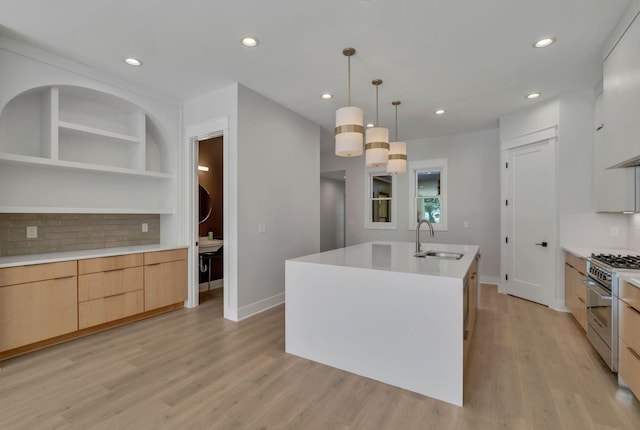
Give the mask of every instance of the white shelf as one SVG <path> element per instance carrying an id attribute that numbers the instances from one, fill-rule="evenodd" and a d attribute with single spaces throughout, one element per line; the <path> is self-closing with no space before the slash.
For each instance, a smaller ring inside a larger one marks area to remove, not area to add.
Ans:
<path id="1" fill-rule="evenodd" d="M 156 179 L 175 179 L 175 175 L 159 172 L 147 171 L 125 168 L 107 166 L 91 164 L 60 160 L 54 160 L 47 158 L 18 155 L 14 154 L 0 153 L 0 163 L 55 168 L 97 173 L 137 176 L 142 177 Z"/>
<path id="2" fill-rule="evenodd" d="M 100 129 L 64 121 L 59 121 L 58 124 L 59 129 L 63 132 L 68 132 L 102 137 L 111 139 L 117 142 L 124 143 L 142 143 L 142 138 Z"/>
<path id="3" fill-rule="evenodd" d="M 0 206 L 0 213 L 61 213 L 84 214 L 174 214 L 175 210 L 168 208 L 149 208 L 145 209 L 135 208 L 89 208 L 85 207 L 81 208 L 59 207 L 36 207 L 24 206 L 20 207 L 16 206 Z"/>

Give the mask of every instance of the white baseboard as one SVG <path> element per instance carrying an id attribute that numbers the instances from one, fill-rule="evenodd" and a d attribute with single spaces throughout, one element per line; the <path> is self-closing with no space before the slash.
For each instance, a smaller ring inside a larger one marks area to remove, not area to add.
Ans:
<path id="1" fill-rule="evenodd" d="M 482 284 L 486 284 L 499 285 L 500 283 L 500 278 L 495 276 L 480 276 L 480 283 Z"/>
<path id="2" fill-rule="evenodd" d="M 246 306 L 240 307 L 237 311 L 236 318 L 238 318 L 233 321 L 238 321 L 242 320 L 269 309 L 279 305 L 285 302 L 285 292 L 278 294 L 251 304 Z"/>

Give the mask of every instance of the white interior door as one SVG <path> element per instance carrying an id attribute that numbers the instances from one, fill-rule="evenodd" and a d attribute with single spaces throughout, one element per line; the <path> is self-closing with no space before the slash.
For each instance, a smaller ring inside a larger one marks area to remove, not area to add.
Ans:
<path id="1" fill-rule="evenodd" d="M 555 219 L 555 138 L 539 142 L 507 150 L 506 197 L 505 205 L 506 225 L 506 237 L 503 245 L 506 249 L 506 269 L 503 292 L 548 306 L 552 304 L 554 294 L 556 234 Z"/>

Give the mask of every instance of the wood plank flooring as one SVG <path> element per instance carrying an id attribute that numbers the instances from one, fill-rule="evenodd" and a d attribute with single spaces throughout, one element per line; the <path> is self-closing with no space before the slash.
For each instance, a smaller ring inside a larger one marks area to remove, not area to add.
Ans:
<path id="1" fill-rule="evenodd" d="M 640 403 L 627 391 L 617 387 L 616 377 L 605 367 L 572 317 L 520 299 L 498 294 L 493 286 L 482 285 L 482 298 L 466 373 L 464 409 L 284 353 L 284 305 L 236 324 L 222 319 L 222 298 L 220 294 L 195 309 L 183 309 L 8 360 L 0 363 L 0 429 L 398 429 L 640 429 Z"/>

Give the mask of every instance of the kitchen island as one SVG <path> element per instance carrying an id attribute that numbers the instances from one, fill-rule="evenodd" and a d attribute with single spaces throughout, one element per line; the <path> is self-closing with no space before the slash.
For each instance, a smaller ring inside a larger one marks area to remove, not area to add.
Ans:
<path id="1" fill-rule="evenodd" d="M 286 260 L 286 352 L 460 406 L 463 402 L 463 375 L 465 358 L 475 319 L 478 247 L 467 245 L 423 244 L 421 249 L 460 253 L 464 255 L 459 260 L 414 257 L 415 244 L 407 242 L 372 242 L 293 259 Z"/>

